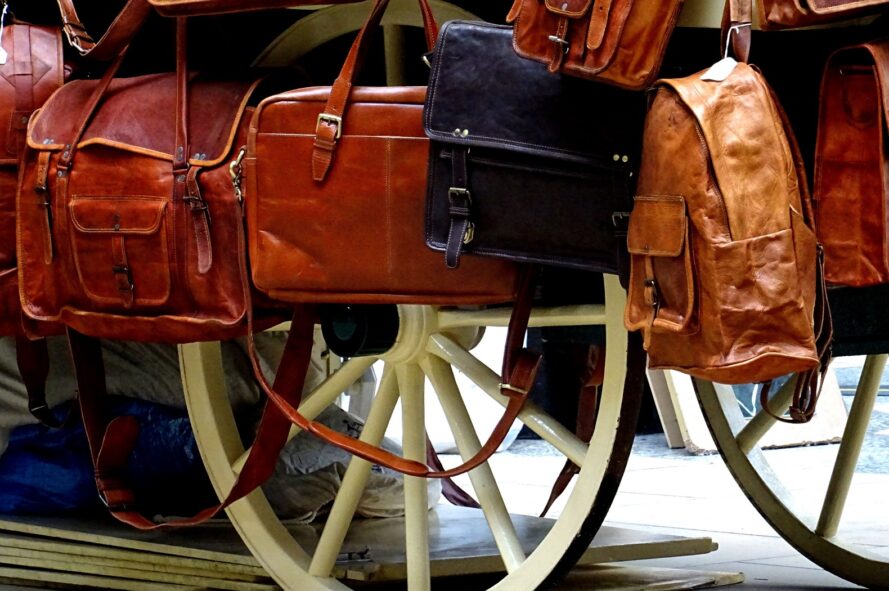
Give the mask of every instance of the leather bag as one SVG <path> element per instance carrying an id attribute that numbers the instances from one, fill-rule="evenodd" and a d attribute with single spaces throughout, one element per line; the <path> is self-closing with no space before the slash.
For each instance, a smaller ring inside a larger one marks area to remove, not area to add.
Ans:
<path id="1" fill-rule="evenodd" d="M 625 324 L 629 330 L 642 330 L 651 368 L 676 369 L 700 378 L 731 384 L 768 381 L 791 372 L 808 372 L 798 379 L 790 420 L 803 422 L 811 418 L 818 392 L 816 367 L 826 368 L 830 330 L 804 168 L 790 125 L 760 72 L 741 61 L 728 74 L 707 70 L 682 79 L 660 80 L 646 120 L 641 169 L 628 235 L 631 269 Z"/>
<path id="2" fill-rule="evenodd" d="M 632 89 L 642 89 L 650 85 L 657 75 L 669 39 L 684 0 L 515 0 L 506 20 L 514 25 L 514 48 L 521 56 L 548 64 L 550 70 Z"/>
<path id="3" fill-rule="evenodd" d="M 267 9 L 301 6 L 325 5 L 357 2 L 361 0 L 148 0 L 157 12 L 165 16 L 191 16 L 240 12 Z"/>
<path id="4" fill-rule="evenodd" d="M 333 87 L 305 88 L 269 97 L 260 104 L 253 119 L 243 166 L 250 265 L 255 286 L 274 299 L 287 302 L 402 303 L 445 305 L 511 302 L 515 295 L 516 267 L 504 261 L 472 260 L 457 272 L 443 273 L 439 257 L 424 245 L 423 230 L 429 143 L 423 131 L 423 106 L 427 87 L 351 87 L 376 24 L 368 20 Z M 434 44 L 436 32 L 431 12 L 424 12 L 429 47 Z M 370 17 L 381 17 L 385 2 Z"/>
<path id="5" fill-rule="evenodd" d="M 759 0 L 760 18 L 760 23 L 763 29 L 770 30 L 818 25 L 871 14 L 886 10 L 889 5 L 889 1 L 885 0 Z"/>
<path id="6" fill-rule="evenodd" d="M 549 72 L 543 64 L 523 59 L 511 49 L 511 28 L 487 23 L 451 21 L 444 26 L 433 59 L 433 69 L 425 111 L 425 132 L 431 139 L 426 227 L 427 245 L 444 253 L 448 267 L 474 263 L 475 257 L 460 258 L 465 253 L 614 273 L 625 267 L 626 215 L 630 208 L 644 116 L 644 96 Z M 491 75 L 491 64 L 496 64 L 496 75 Z"/>
<path id="7" fill-rule="evenodd" d="M 889 283 L 889 173 L 886 150 L 887 114 L 889 95 L 889 42 L 882 41 L 840 49 L 828 59 L 822 81 L 813 193 L 815 208 L 816 232 L 824 248 L 825 278 L 829 283 L 857 287 Z"/>

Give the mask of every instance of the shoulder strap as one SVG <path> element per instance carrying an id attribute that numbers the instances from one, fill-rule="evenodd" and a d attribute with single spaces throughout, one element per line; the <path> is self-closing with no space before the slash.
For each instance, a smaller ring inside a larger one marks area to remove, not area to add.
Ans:
<path id="1" fill-rule="evenodd" d="M 98 42 L 94 41 L 80 20 L 78 16 L 72 0 L 57 0 L 62 19 L 63 31 L 69 43 L 83 56 L 105 61 L 115 58 L 129 43 L 147 18 L 152 9 L 147 0 L 128 0 L 124 7 Z"/>
<path id="2" fill-rule="evenodd" d="M 749 58 L 751 40 L 752 18 L 752 0 L 725 0 L 722 24 L 722 45 L 723 55 L 727 50 L 727 46 L 731 44 L 732 53 L 738 61 L 747 62 Z"/>

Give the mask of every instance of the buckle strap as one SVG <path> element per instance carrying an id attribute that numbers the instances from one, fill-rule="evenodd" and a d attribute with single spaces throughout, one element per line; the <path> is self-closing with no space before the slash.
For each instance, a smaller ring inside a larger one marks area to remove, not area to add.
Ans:
<path id="1" fill-rule="evenodd" d="M 468 185 L 468 171 L 467 156 L 470 148 L 460 147 L 454 147 L 452 161 L 452 186 L 448 189 L 449 213 L 449 228 L 445 255 L 447 267 L 454 269 L 458 267 L 464 246 L 473 241 L 475 236 L 475 224 L 471 221 L 472 209 L 472 197 Z"/>

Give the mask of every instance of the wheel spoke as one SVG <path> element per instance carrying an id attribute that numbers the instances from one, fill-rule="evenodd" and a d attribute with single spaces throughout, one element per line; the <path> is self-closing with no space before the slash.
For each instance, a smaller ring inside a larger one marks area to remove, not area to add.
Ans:
<path id="1" fill-rule="evenodd" d="M 575 306 L 541 307 L 535 307 L 532 311 L 529 322 L 529 327 L 564 326 L 599 325 L 605 324 L 606 316 L 604 305 L 573 305 Z M 476 310 L 458 310 L 448 309 L 440 310 L 438 314 L 438 325 L 441 330 L 472 327 L 498 326 L 503 327 L 508 326 L 512 310 L 508 308 L 491 308 Z"/>
<path id="2" fill-rule="evenodd" d="M 358 380 L 369 367 L 376 361 L 376 357 L 357 357 L 349 360 L 308 395 L 304 399 L 298 409 L 307 419 L 312 420 L 328 407 L 353 383 Z M 232 466 L 236 474 L 240 472 L 247 458 L 249 449 Z M 302 430 L 293 425 L 288 435 L 288 441 L 292 440 Z"/>
<path id="3" fill-rule="evenodd" d="M 310 574 L 320 577 L 328 577 L 332 571 L 365 487 L 372 467 L 372 463 L 354 456 L 349 464 L 317 545 L 309 570 Z M 384 371 L 369 414 L 359 439 L 373 445 L 379 445 L 383 438 L 398 399 L 397 381 L 394 369 L 388 364 Z"/>
<path id="4" fill-rule="evenodd" d="M 500 393 L 500 377 L 484 364 L 447 336 L 437 334 L 430 337 L 427 349 L 430 353 L 455 366 L 486 393 L 501 405 L 506 406 L 508 399 Z M 533 431 L 578 465 L 582 465 L 589 446 L 570 431 L 532 402 L 527 401 L 519 415 L 520 420 Z"/>
<path id="5" fill-rule="evenodd" d="M 745 453 L 749 453 L 778 421 L 775 417 L 764 409 L 760 410 L 737 435 L 738 446 Z M 798 375 L 794 375 L 788 379 L 769 401 L 770 409 L 775 415 L 780 416 L 790 407 Z"/>
<path id="6" fill-rule="evenodd" d="M 469 477 L 501 555 L 507 572 L 511 572 L 521 564 L 526 558 L 517 534 L 489 464 L 486 463 L 469 472 Z M 437 394 L 454 437 L 461 456 L 464 461 L 475 455 L 481 448 L 481 444 L 473 426 L 470 416 L 460 394 L 457 384 L 450 366 L 439 358 L 430 355 L 425 358 L 421 365 Z"/>
<path id="7" fill-rule="evenodd" d="M 407 570 L 407 586 L 410 591 L 428 591 L 431 587 L 428 524 L 428 488 L 426 479 L 417 477 L 404 476 L 405 519 L 405 547 Z M 422 462 L 426 459 L 425 405 L 424 396 L 425 379 L 421 369 L 416 364 L 410 363 L 397 366 L 398 388 L 401 392 L 402 408 L 404 457 Z"/>
<path id="8" fill-rule="evenodd" d="M 837 455 L 816 530 L 816 534 L 829 538 L 836 535 L 849 492 L 851 483 L 880 386 L 881 377 L 887 361 L 887 354 L 868 355 L 865 362 Z"/>

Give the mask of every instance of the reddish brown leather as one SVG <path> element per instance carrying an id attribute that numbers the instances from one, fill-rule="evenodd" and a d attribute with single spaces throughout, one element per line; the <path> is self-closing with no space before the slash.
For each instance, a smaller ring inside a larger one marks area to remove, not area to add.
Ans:
<path id="1" fill-rule="evenodd" d="M 251 126 L 245 162 L 247 225 L 251 269 L 256 287 L 275 299 L 290 302 L 469 304 L 511 301 L 515 293 L 516 265 L 493 259 L 467 259 L 458 271 L 444 269 L 440 257 L 426 247 L 424 238 L 426 179 L 429 145 L 422 123 L 426 87 L 352 88 L 352 83 L 368 41 L 388 2 L 383 0 L 376 3 L 334 86 L 302 89 L 267 98 L 259 105 Z M 343 118 L 340 125 L 317 122 L 321 112 Z M 427 34 L 434 21 L 427 17 Z M 421 2 L 426 16 L 429 7 Z"/>
<path id="2" fill-rule="evenodd" d="M 658 81 L 656 95 L 647 118 L 636 205 L 630 219 L 628 246 L 631 254 L 631 275 L 625 321 L 627 329 L 643 331 L 651 367 L 677 369 L 698 377 L 724 383 L 752 383 L 818 367 L 814 322 L 816 295 L 816 246 L 802 164 L 792 133 L 761 74 L 741 62 L 723 82 L 703 81 L 704 72 L 682 79 Z"/>
<path id="3" fill-rule="evenodd" d="M 668 41 L 676 22 L 683 0 L 549 0 L 515 0 L 506 21 L 514 24 L 514 46 L 517 52 L 524 57 L 549 64 L 550 70 L 632 89 L 641 89 L 650 85 L 656 77 Z"/>
<path id="4" fill-rule="evenodd" d="M 760 23 L 763 29 L 772 30 L 808 26 L 827 23 L 874 13 L 885 10 L 889 4 L 888 0 L 761 0 L 758 2 L 760 13 Z"/>
<path id="5" fill-rule="evenodd" d="M 841 49 L 832 55 L 826 65 L 822 82 L 814 184 L 816 232 L 824 248 L 825 276 L 829 283 L 859 287 L 889 282 L 889 175 L 886 151 L 887 113 L 889 94 L 889 42 L 880 42 Z"/>
<path id="6" fill-rule="evenodd" d="M 241 12 L 268 9 L 301 6 L 340 4 L 361 1 L 359 0 L 147 0 L 160 14 L 167 16 L 192 16 Z"/>
<path id="7" fill-rule="evenodd" d="M 57 28 L 35 26 L 24 23 L 16 23 L 4 27 L 2 45 L 8 54 L 7 63 L 0 65 L 0 132 L 2 139 L 0 150 L 0 335 L 22 334 L 21 308 L 19 301 L 16 268 L 15 218 L 15 200 L 18 176 L 18 161 L 24 146 L 28 120 L 32 112 L 39 107 L 64 83 L 65 71 L 63 60 L 61 35 Z"/>
<path id="8" fill-rule="evenodd" d="M 247 102 L 257 84 L 250 82 L 210 82 L 193 75 L 189 87 L 187 112 L 176 106 L 180 92 L 176 74 L 160 74 L 110 81 L 75 81 L 57 92 L 31 122 L 18 201 L 19 280 L 25 314 L 38 321 L 60 321 L 90 336 L 138 340 L 180 342 L 229 338 L 245 331 L 244 262 L 234 255 L 243 243 L 241 207 L 233 197 L 228 167 L 234 147 L 247 140 Z M 181 149 L 177 123 L 184 111 L 188 113 L 188 143 Z M 48 172 L 44 191 L 40 155 L 48 155 Z M 188 161 L 180 171 L 173 170 L 177 155 Z M 93 116 L 88 109 L 98 96 L 100 100 Z M 202 230 L 212 222 L 212 237 Z M 189 191 L 187 180 L 191 173 L 195 182 Z M 107 91 L 96 93 L 107 82 Z"/>
<path id="9" fill-rule="evenodd" d="M 57 0 L 62 19 L 63 31 L 70 45 L 76 49 L 81 55 L 100 60 L 112 60 L 122 52 L 150 14 L 151 7 L 146 0 L 128 0 L 124 6 L 99 41 L 94 41 L 79 18 L 72 0 Z"/>

